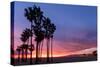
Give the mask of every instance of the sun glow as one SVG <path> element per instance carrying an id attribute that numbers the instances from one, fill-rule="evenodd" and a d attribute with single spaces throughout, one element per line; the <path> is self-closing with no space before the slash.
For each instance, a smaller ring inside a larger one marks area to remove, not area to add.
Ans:
<path id="1" fill-rule="evenodd" d="M 57 57 L 68 56 L 70 54 L 53 54 L 53 57 Z M 20 55 L 17 54 L 13 56 L 16 60 L 18 57 L 19 55 L 20 57 L 21 59 L 22 57 L 22 55 Z M 46 58 L 47 56 L 46 54 L 42 54 L 41 58 L 42 56 L 42 58 Z M 34 53 L 32 56 L 34 59 L 36 57 Z M 30 54 L 29 55 L 28 53 L 27 58 L 30 58 Z M 26 58 L 26 57 L 25 53 L 23 57 Z M 52 55 L 49 56 L 50 58 L 51 56 Z"/>
<path id="2" fill-rule="evenodd" d="M 98 48 L 93 47 L 95 48 L 91 48 L 78 51 L 74 52 L 62 52 L 64 51 L 60 52 L 54 51 L 52 57 L 60 57 L 72 55 L 76 55 L 85 54 L 89 54 L 96 50 Z M 47 56 L 47 54 L 44 50 L 42 54 L 40 57 L 42 58 L 46 58 Z M 19 57 L 22 58 L 22 55 L 14 54 L 16 55 L 12 56 L 13 57 L 16 59 Z M 37 57 L 36 56 L 35 50 L 32 55 L 33 58 Z M 27 58 L 30 58 L 30 54 L 27 54 Z M 26 55 L 24 53 L 23 58 L 26 58 Z M 49 57 L 51 57 L 51 54 L 49 54 Z"/>

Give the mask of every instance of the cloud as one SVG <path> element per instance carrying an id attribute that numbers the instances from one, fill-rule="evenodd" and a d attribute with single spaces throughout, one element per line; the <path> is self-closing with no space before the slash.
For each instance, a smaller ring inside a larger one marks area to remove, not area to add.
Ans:
<path id="1" fill-rule="evenodd" d="M 78 54 L 92 54 L 92 52 L 97 50 L 97 48 L 95 47 L 90 48 L 86 49 L 76 52 Z"/>

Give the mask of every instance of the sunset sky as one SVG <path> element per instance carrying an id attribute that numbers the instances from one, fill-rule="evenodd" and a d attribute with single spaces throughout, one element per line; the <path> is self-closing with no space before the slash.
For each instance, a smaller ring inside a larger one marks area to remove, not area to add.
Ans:
<path id="1" fill-rule="evenodd" d="M 83 52 L 88 53 L 94 50 L 96 50 L 97 46 L 97 10 L 96 6 L 88 6 L 72 5 L 68 5 L 48 4 L 38 3 L 24 2 L 15 2 L 15 3 L 14 7 L 15 6 L 14 10 L 15 8 L 14 23 L 15 30 L 14 33 L 14 45 L 15 45 L 14 49 L 16 49 L 17 46 L 22 44 L 22 42 L 20 40 L 20 36 L 22 32 L 25 28 L 29 28 L 30 27 L 30 23 L 24 16 L 25 11 L 23 10 L 26 8 L 34 6 L 32 5 L 40 6 L 41 10 L 44 12 L 44 16 L 49 17 L 51 19 L 52 23 L 54 23 L 55 24 L 57 29 L 56 30 L 54 34 L 53 49 L 53 53 L 56 57 L 56 55 L 63 56 L 76 53 L 80 53 Z M 46 53 L 46 47 L 45 45 L 47 44 L 44 44 L 43 50 L 44 56 Z M 33 55 L 35 52 L 34 50 Z M 34 40 L 33 41 L 35 44 Z"/>

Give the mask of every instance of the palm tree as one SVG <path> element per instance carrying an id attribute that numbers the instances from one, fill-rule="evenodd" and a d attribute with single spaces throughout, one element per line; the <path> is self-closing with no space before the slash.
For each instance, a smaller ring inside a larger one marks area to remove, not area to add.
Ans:
<path id="1" fill-rule="evenodd" d="M 49 48 L 50 38 L 51 40 L 52 41 L 54 32 L 56 30 L 56 26 L 52 23 L 51 24 L 51 20 L 48 18 L 44 18 L 43 23 L 44 21 L 43 25 L 45 30 L 45 37 L 47 40 L 47 62 L 50 62 L 49 55 Z M 52 43 L 51 41 L 51 58 L 52 56 Z"/>
<path id="2" fill-rule="evenodd" d="M 22 52 L 22 61 L 24 61 L 24 48 L 22 44 L 20 47 L 20 48 Z"/>
<path id="3" fill-rule="evenodd" d="M 42 53 L 43 45 L 44 39 L 41 43 L 40 50 L 40 57 L 42 57 Z"/>
<path id="4" fill-rule="evenodd" d="M 40 31 L 38 37 L 39 42 L 38 40 L 39 44 L 38 50 L 39 54 L 38 52 L 39 58 L 41 57 L 41 49 L 40 49 L 42 44 L 40 43 L 43 42 L 44 38 L 44 31 Z"/>
<path id="5" fill-rule="evenodd" d="M 24 61 L 24 50 L 25 50 L 26 57 L 27 57 L 27 49 L 28 49 L 28 44 L 25 44 L 25 42 L 29 39 L 30 35 L 32 34 L 30 33 L 30 29 L 26 28 L 23 32 L 22 31 L 21 38 L 20 39 L 21 39 L 21 41 L 24 43 L 20 47 L 22 51 L 22 60 Z M 27 58 L 26 58 L 27 59 Z"/>
<path id="6" fill-rule="evenodd" d="M 25 8 L 25 16 L 31 22 L 31 32 L 32 32 L 32 24 L 34 23 L 32 21 L 33 21 L 33 17 L 34 16 L 32 12 L 33 12 L 33 11 L 31 7 L 29 7 L 28 9 Z M 31 60 L 30 60 L 30 64 L 32 64 L 32 51 L 31 51 Z M 30 42 L 32 46 L 32 36 L 31 36 L 31 39 Z M 34 18 L 35 18 L 35 17 Z M 31 47 L 32 48 L 32 47 Z"/>
<path id="7" fill-rule="evenodd" d="M 44 31 L 40 31 L 42 30 L 38 31 L 40 30 L 34 28 L 34 31 L 36 36 L 35 41 L 37 41 L 36 48 L 36 63 L 38 63 L 40 53 L 40 49 L 39 48 L 41 44 L 41 42 L 44 38 Z"/>
<path id="8" fill-rule="evenodd" d="M 22 61 L 25 61 L 23 62 L 27 61 L 27 55 L 28 51 L 27 53 L 28 47 L 28 45 L 26 44 L 22 44 L 20 47 L 22 51 Z"/>
<path id="9" fill-rule="evenodd" d="M 36 18 L 37 18 L 35 22 L 34 20 L 35 26 L 33 28 L 35 35 L 36 36 L 35 41 L 37 41 L 36 48 L 36 63 L 38 63 L 39 59 L 40 55 L 39 57 L 40 53 L 40 48 L 41 42 L 44 38 L 44 31 L 42 29 L 42 25 L 41 21 L 43 16 L 43 12 L 41 10 L 39 6 L 38 8 L 36 8 L 35 12 L 36 10 Z"/>
<path id="10" fill-rule="evenodd" d="M 28 46 L 29 38 L 30 37 L 32 36 L 32 33 L 30 29 L 26 28 L 24 31 L 26 32 L 27 42 L 27 44 L 25 44 L 25 51 L 26 59 L 27 61 L 27 56 L 29 45 Z M 31 56 L 31 61 L 32 59 L 32 54 Z M 32 46 L 32 45 L 31 44 L 31 46 Z M 31 62 L 30 61 L 30 63 L 31 63 Z"/>
<path id="11" fill-rule="evenodd" d="M 43 23 L 44 21 L 43 26 L 45 30 L 45 37 L 47 40 L 47 62 L 51 61 L 49 59 L 49 33 L 48 29 L 49 31 L 49 26 L 51 22 L 49 18 L 47 18 L 43 21 Z"/>
<path id="12" fill-rule="evenodd" d="M 36 64 L 38 60 L 38 49 L 39 41 L 38 40 L 39 36 L 38 35 L 41 28 L 41 21 L 43 12 L 41 11 L 40 7 L 36 7 L 34 4 L 33 8 L 31 7 L 30 6 L 27 10 L 25 7 L 25 17 L 27 17 L 27 18 L 31 23 L 31 33 L 33 29 L 34 33 L 38 33 L 34 35 L 36 36 L 35 40 L 37 41 L 36 48 Z M 32 44 L 32 35 L 31 37 L 31 46 Z M 33 26 L 33 22 L 34 20 L 34 24 Z M 34 27 L 36 28 L 38 29 L 34 29 Z M 32 52 L 31 50 L 31 54 L 32 56 Z M 32 47 L 31 48 L 32 50 Z M 31 58 L 32 58 L 32 57 L 31 56 Z"/>
<path id="13" fill-rule="evenodd" d="M 30 53 L 34 51 L 35 49 L 34 45 L 29 45 L 28 50 L 29 48 Z M 32 59 L 30 57 L 30 62 L 32 62 Z M 29 56 L 32 57 L 32 55 Z M 31 49 L 31 47 L 32 47 L 32 48 Z"/>
<path id="14" fill-rule="evenodd" d="M 49 30 L 50 28 L 49 32 L 50 31 L 51 43 L 51 60 L 53 63 L 53 35 L 56 29 L 56 27 L 53 23 L 51 24 Z"/>
<path id="15" fill-rule="evenodd" d="M 19 46 L 18 46 L 16 50 L 18 53 L 18 63 L 20 60 L 20 54 L 21 50 Z"/>
<path id="16" fill-rule="evenodd" d="M 27 57 L 28 51 L 28 44 L 24 44 L 25 54 L 25 55 L 26 60 L 24 61 L 27 61 Z"/>

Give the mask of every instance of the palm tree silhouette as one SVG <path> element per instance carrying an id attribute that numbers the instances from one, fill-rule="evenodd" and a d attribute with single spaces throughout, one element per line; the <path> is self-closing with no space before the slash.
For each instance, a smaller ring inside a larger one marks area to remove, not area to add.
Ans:
<path id="1" fill-rule="evenodd" d="M 29 38 L 32 34 L 30 30 L 30 29 L 27 28 L 22 32 L 21 37 L 22 38 L 20 38 L 23 43 L 20 47 L 22 51 L 22 59 L 24 62 L 24 49 L 25 51 L 26 59 L 27 61 L 27 56 L 28 44 L 25 44 L 25 43 Z"/>
<path id="2" fill-rule="evenodd" d="M 45 30 L 45 37 L 47 40 L 47 62 L 51 61 L 49 59 L 49 25 L 51 22 L 49 18 L 45 18 L 47 19 L 43 20 L 44 24 L 43 22 L 43 26 Z"/>
<path id="3" fill-rule="evenodd" d="M 16 50 L 18 53 L 18 62 L 20 62 L 20 56 L 21 50 L 19 46 L 18 46 Z"/>
<path id="4" fill-rule="evenodd" d="M 42 57 L 42 53 L 43 45 L 44 40 L 42 40 L 40 48 L 40 57 Z"/>
<path id="5" fill-rule="evenodd" d="M 27 61 L 27 57 L 28 49 L 28 45 L 26 44 L 24 44 L 25 54 L 25 56 L 26 60 L 24 61 Z"/>
<path id="6" fill-rule="evenodd" d="M 27 61 L 27 55 L 29 47 L 28 43 L 29 41 L 29 37 L 31 37 L 33 35 L 30 29 L 26 28 L 25 30 L 27 39 L 27 44 L 25 44 L 25 49 L 26 59 Z M 30 60 L 32 60 L 32 53 L 31 56 Z M 33 46 L 35 45 L 31 45 L 29 46 Z M 32 48 L 31 47 L 31 49 L 32 49 Z M 32 51 L 31 50 L 31 52 L 32 52 Z M 30 62 L 31 64 L 31 61 Z"/>
<path id="7" fill-rule="evenodd" d="M 52 23 L 50 26 L 49 30 L 50 28 L 49 32 L 50 31 L 51 44 L 51 60 L 53 63 L 53 35 L 56 29 L 56 26 Z"/>
<path id="8" fill-rule="evenodd" d="M 32 26 L 33 22 L 32 22 L 34 17 L 35 20 L 35 18 L 32 12 L 33 12 L 31 7 L 30 6 L 27 10 L 25 7 L 25 16 L 31 23 L 31 33 L 32 31 Z M 32 64 L 32 50 L 31 52 L 31 57 L 30 64 Z M 32 37 L 31 35 L 31 39 L 30 42 L 32 46 Z M 30 48 L 32 49 L 32 47 Z"/>
<path id="9" fill-rule="evenodd" d="M 28 50 L 29 48 L 30 53 L 34 51 L 35 49 L 34 45 L 29 45 Z M 30 63 L 32 59 L 30 57 Z M 29 56 L 32 57 L 32 55 Z M 32 47 L 32 48 L 31 49 L 31 47 Z"/>
<path id="10" fill-rule="evenodd" d="M 39 38 L 39 34 L 41 27 L 41 21 L 43 12 L 41 11 L 40 7 L 36 7 L 35 5 L 32 7 L 30 7 L 26 9 L 25 7 L 25 17 L 27 17 L 27 18 L 31 23 L 31 33 L 32 31 L 33 30 L 36 36 L 35 40 L 37 41 L 36 50 L 36 64 L 38 60 L 38 51 L 39 41 L 40 43 Z M 32 35 L 31 37 L 31 44 L 32 46 Z M 32 56 L 32 52 L 31 50 L 31 54 Z M 33 23 L 34 20 L 34 25 Z M 35 29 L 34 30 L 34 28 L 35 28 Z M 36 30 L 36 28 L 37 28 L 37 29 Z M 33 47 L 31 47 L 31 48 L 32 48 Z"/>
<path id="11" fill-rule="evenodd" d="M 39 60 L 40 50 L 39 48 L 41 44 L 41 42 L 44 38 L 44 31 L 38 29 L 37 27 L 38 26 L 34 27 L 34 33 L 36 36 L 35 41 L 37 41 L 36 48 L 36 62 L 37 64 Z"/>
<path id="12" fill-rule="evenodd" d="M 50 46 L 49 48 L 50 38 L 51 40 L 52 41 L 54 32 L 56 30 L 56 26 L 52 23 L 51 24 L 51 20 L 49 18 L 45 18 L 43 21 L 44 23 L 43 24 L 45 31 L 45 37 L 47 40 L 47 62 L 50 62 L 49 56 L 50 52 L 49 54 L 50 50 L 49 52 L 50 48 L 49 50 Z M 51 41 L 51 58 L 52 56 L 52 43 Z"/>
<path id="13" fill-rule="evenodd" d="M 23 43 L 20 47 L 20 48 L 22 52 L 22 63 L 24 60 L 24 48 Z"/>

